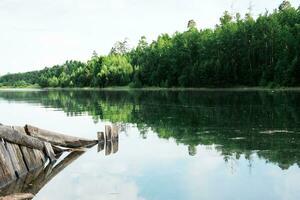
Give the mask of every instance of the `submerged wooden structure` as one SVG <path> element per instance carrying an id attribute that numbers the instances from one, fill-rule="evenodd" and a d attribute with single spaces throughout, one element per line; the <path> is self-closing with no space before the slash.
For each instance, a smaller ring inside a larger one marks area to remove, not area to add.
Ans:
<path id="1" fill-rule="evenodd" d="M 105 132 L 98 132 L 98 140 L 91 140 L 83 138 L 75 137 L 53 132 L 35 127 L 30 125 L 25 125 L 24 127 L 6 126 L 0 124 L 0 200 L 7 200 L 30 199 L 46 184 L 55 176 L 67 166 L 84 153 L 86 149 L 98 144 L 98 151 L 101 151 L 105 149 L 105 154 L 107 155 L 118 152 L 118 132 L 117 127 L 105 126 Z M 62 154 L 64 152 L 71 152 L 67 157 L 58 163 L 55 162 Z"/>

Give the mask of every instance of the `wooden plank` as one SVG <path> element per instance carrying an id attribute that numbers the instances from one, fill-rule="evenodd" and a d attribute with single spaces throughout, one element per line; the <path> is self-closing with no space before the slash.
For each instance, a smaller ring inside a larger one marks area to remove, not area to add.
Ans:
<path id="1" fill-rule="evenodd" d="M 42 159 L 41 154 L 42 153 L 41 151 L 26 147 L 27 146 L 20 146 L 20 148 L 22 152 L 24 159 L 26 165 L 29 171 L 31 171 L 44 165 L 44 164 L 46 160 L 44 159 Z M 12 128 L 22 134 L 23 134 L 27 135 L 24 128 L 23 127 L 13 126 Z M 45 157 L 44 155 L 43 157 Z M 39 152 L 41 153 L 38 153 Z"/>
<path id="2" fill-rule="evenodd" d="M 17 179 L 15 172 L 10 158 L 6 148 L 5 147 L 4 143 L 1 138 L 0 141 L 0 187 L 2 187 L 8 184 L 13 181 Z"/>
<path id="3" fill-rule="evenodd" d="M 26 133 L 33 137 L 49 143 L 53 145 L 56 145 L 69 148 L 79 148 L 94 145 L 96 145 L 98 141 L 96 140 L 90 140 L 83 138 L 75 137 L 53 132 L 35 127 L 30 125 L 26 125 L 25 128 Z"/>
<path id="4" fill-rule="evenodd" d="M 24 157 L 24 160 L 29 171 L 31 171 L 41 166 L 43 166 L 44 162 L 43 164 L 42 160 L 36 158 L 36 156 L 33 149 L 32 149 L 24 146 L 20 146 L 20 148 Z"/>
<path id="5" fill-rule="evenodd" d="M 9 155 L 12 162 L 13 167 L 18 178 L 24 176 L 28 171 L 27 167 L 24 161 L 22 152 L 21 151 L 19 145 L 10 143 L 10 142 L 5 141 L 5 145 Z"/>
<path id="6" fill-rule="evenodd" d="M 35 157 L 38 163 L 39 161 L 39 163 L 42 162 L 43 164 L 47 161 L 46 156 L 43 152 L 43 151 L 37 149 L 33 149 L 33 153 L 35 154 Z M 13 126 L 13 129 L 19 132 L 20 133 L 27 135 L 27 134 L 24 127 L 17 126 Z"/>
<path id="7" fill-rule="evenodd" d="M 45 164 L 47 160 L 46 156 L 42 151 L 34 149 L 33 151 L 37 160 L 39 160 L 44 164 Z"/>
<path id="8" fill-rule="evenodd" d="M 47 159 L 45 153 L 44 155 L 43 151 L 37 149 L 33 149 L 33 152 L 38 163 L 40 163 L 40 162 L 44 164 L 45 162 L 46 164 Z M 17 126 L 13 126 L 13 129 L 23 134 L 27 135 L 27 134 L 24 127 Z"/>

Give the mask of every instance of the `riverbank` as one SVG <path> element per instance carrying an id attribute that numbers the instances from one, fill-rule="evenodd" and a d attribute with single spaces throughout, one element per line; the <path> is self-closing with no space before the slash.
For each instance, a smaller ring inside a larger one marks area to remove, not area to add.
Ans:
<path id="1" fill-rule="evenodd" d="M 29 91 L 35 90 L 39 91 L 56 90 L 84 90 L 105 91 L 240 91 L 272 91 L 300 91 L 300 87 L 282 87 L 276 88 L 256 87 L 241 87 L 219 88 L 205 88 L 207 87 L 199 88 L 186 88 L 176 87 L 170 88 L 154 87 L 150 87 L 134 88 L 127 86 L 118 86 L 114 87 L 96 88 L 89 87 L 77 88 L 79 87 L 71 88 L 44 88 L 33 86 L 35 87 L 24 87 L 20 88 L 14 87 L 0 87 L 0 90 L 7 90 L 18 91 L 31 90 Z"/>

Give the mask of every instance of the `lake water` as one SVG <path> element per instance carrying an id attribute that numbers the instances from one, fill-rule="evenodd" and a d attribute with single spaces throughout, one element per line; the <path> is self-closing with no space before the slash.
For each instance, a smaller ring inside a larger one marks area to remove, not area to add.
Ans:
<path id="1" fill-rule="evenodd" d="M 0 122 L 9 125 L 24 125 L 28 123 L 42 128 L 88 138 L 95 139 L 97 131 L 103 131 L 106 124 L 114 124 L 120 128 L 118 150 L 115 154 L 105 155 L 105 151 L 98 153 L 96 147 L 90 149 L 63 170 L 41 189 L 34 199 L 39 200 L 61 199 L 70 200 L 130 199 L 151 200 L 228 199 L 271 199 L 300 200 L 300 92 L 284 91 L 279 92 L 259 91 L 146 91 L 55 91 L 0 91 Z"/>

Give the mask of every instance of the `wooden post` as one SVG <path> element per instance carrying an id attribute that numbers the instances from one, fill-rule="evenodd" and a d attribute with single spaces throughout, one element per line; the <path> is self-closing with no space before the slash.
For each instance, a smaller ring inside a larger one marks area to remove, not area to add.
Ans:
<path id="1" fill-rule="evenodd" d="M 105 134 L 106 142 L 107 142 L 112 140 L 112 130 L 111 126 L 107 125 L 105 125 Z"/>
<path id="2" fill-rule="evenodd" d="M 119 149 L 118 144 L 119 146 L 118 137 L 116 140 L 115 138 L 112 142 L 112 148 L 113 154 L 117 153 L 118 151 L 118 147 Z"/>
<path id="3" fill-rule="evenodd" d="M 105 155 L 107 156 L 111 154 L 112 152 L 112 141 L 107 141 L 105 144 Z"/>
<path id="4" fill-rule="evenodd" d="M 112 128 L 112 139 L 114 140 L 118 139 L 119 136 L 118 131 L 119 133 L 119 128 L 115 125 L 113 125 Z"/>
<path id="5" fill-rule="evenodd" d="M 104 149 L 105 141 L 105 137 L 104 132 L 99 132 L 97 133 L 98 139 L 98 147 L 97 151 L 99 152 L 103 150 Z"/>

